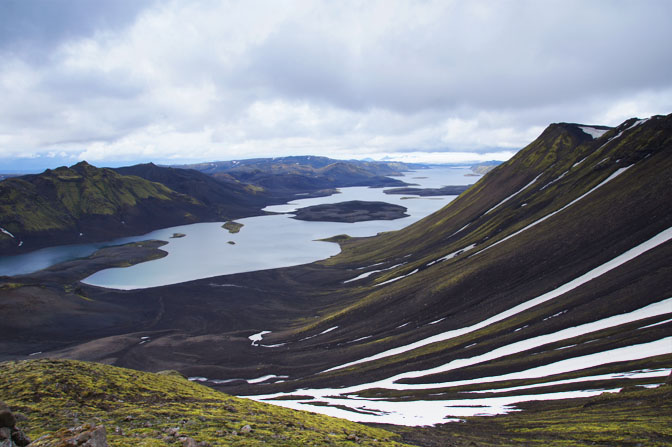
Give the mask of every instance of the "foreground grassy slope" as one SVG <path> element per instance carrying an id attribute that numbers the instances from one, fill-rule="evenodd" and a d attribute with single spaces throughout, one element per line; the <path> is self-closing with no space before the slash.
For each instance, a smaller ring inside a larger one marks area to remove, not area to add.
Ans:
<path id="1" fill-rule="evenodd" d="M 36 360 L 0 363 L 0 399 L 6 402 L 14 412 L 20 412 L 28 418 L 20 425 L 33 440 L 61 429 L 87 423 L 106 426 L 108 441 L 113 446 L 159 446 L 178 441 L 173 429 L 177 429 L 179 434 L 213 446 L 254 446 L 365 445 L 402 446 L 397 435 L 387 431 L 320 415 L 286 409 L 226 395 L 204 386 L 188 381 L 178 374 L 153 374 L 98 364 L 76 361 Z"/>

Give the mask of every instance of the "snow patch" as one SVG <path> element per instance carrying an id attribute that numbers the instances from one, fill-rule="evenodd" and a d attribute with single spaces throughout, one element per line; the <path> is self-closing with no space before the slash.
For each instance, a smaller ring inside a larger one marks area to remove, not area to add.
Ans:
<path id="1" fill-rule="evenodd" d="M 585 161 L 588 157 L 586 157 L 582 159 L 573 164 L 572 167 L 573 168 L 579 165 Z"/>
<path id="2" fill-rule="evenodd" d="M 566 171 L 557 178 L 551 181 L 542 187 L 540 190 L 543 190 L 555 183 L 562 179 L 569 171 Z"/>
<path id="3" fill-rule="evenodd" d="M 639 329 L 643 329 L 652 327 L 664 324 L 672 321 L 672 318 L 662 321 L 638 328 Z"/>
<path id="4" fill-rule="evenodd" d="M 504 199 L 484 213 L 484 214 L 488 214 L 489 213 L 500 206 L 501 205 L 514 197 L 529 187 L 537 181 L 543 174 L 543 172 L 542 172 L 529 183 L 513 194 Z"/>
<path id="5" fill-rule="evenodd" d="M 258 378 L 252 379 L 248 379 L 246 380 L 248 384 L 254 384 L 263 382 L 276 378 L 288 378 L 288 376 L 279 376 L 272 374 L 268 375 L 266 375 Z"/>
<path id="6" fill-rule="evenodd" d="M 458 250 L 426 264 L 427 267 L 437 263 L 451 259 L 458 255 L 475 248 L 476 244 L 470 244 L 470 245 Z"/>
<path id="7" fill-rule="evenodd" d="M 633 371 L 622 373 L 613 373 L 600 375 L 579 377 L 575 378 L 541 383 L 504 388 L 498 388 L 486 390 L 467 391 L 464 393 L 472 393 L 476 394 L 489 393 L 500 393 L 523 390 L 549 386 L 553 386 L 591 381 L 611 380 L 624 378 L 635 379 L 665 377 L 670 374 L 670 369 L 658 369 L 656 370 L 647 370 Z"/>
<path id="8" fill-rule="evenodd" d="M 347 342 L 349 345 L 349 343 L 353 343 L 361 341 L 372 338 L 374 336 L 364 336 L 366 337 L 361 337 L 357 339 Z"/>
<path id="9" fill-rule="evenodd" d="M 593 322 L 565 329 L 552 333 L 538 336 L 512 343 L 492 350 L 480 355 L 464 359 L 456 359 L 446 364 L 430 369 L 401 374 L 397 377 L 409 378 L 418 377 L 445 372 L 474 365 L 510 355 L 530 350 L 548 344 L 572 338 L 635 321 L 646 318 L 667 313 L 672 305 L 672 297 L 660 302 L 649 305 L 634 311 L 609 317 Z M 407 388 L 412 387 L 416 389 L 417 385 L 406 385 Z M 421 389 L 427 385 L 420 385 Z"/>
<path id="10" fill-rule="evenodd" d="M 393 402 L 351 397 L 341 397 L 336 394 L 341 390 L 326 390 L 315 398 L 328 406 L 314 405 L 315 399 L 307 400 L 268 400 L 280 395 L 247 396 L 255 400 L 294 409 L 309 411 L 362 423 L 383 423 L 407 426 L 427 426 L 450 422 L 459 422 L 461 417 L 494 415 L 517 411 L 512 404 L 524 401 L 549 400 L 588 397 L 607 392 L 616 392 L 620 389 L 577 391 L 515 396 L 449 400 L 409 401 Z"/>
<path id="11" fill-rule="evenodd" d="M 611 129 L 598 129 L 593 127 L 585 126 L 579 126 L 579 130 L 580 129 L 585 133 L 589 135 L 594 139 L 600 138 L 602 136 Z"/>
<path id="12" fill-rule="evenodd" d="M 631 165 L 617 170 L 604 180 L 590 190 L 561 208 L 543 217 L 521 229 L 485 248 L 477 253 L 481 253 L 513 237 L 531 228 L 566 209 L 612 180 L 634 165 Z"/>
<path id="13" fill-rule="evenodd" d="M 252 341 L 252 346 L 259 346 L 259 343 L 262 339 L 264 335 L 271 333 L 271 331 L 262 331 L 260 332 L 252 335 L 247 338 Z"/>
<path id="14" fill-rule="evenodd" d="M 403 262 L 405 263 L 398 264 L 388 268 L 383 269 L 375 270 L 361 274 L 356 277 L 342 282 L 344 284 L 366 278 L 367 277 L 373 274 L 385 271 L 392 270 L 398 267 L 405 265 L 407 263 Z"/>
<path id="15" fill-rule="evenodd" d="M 470 223 L 468 223 L 453 233 L 447 238 L 449 238 L 459 233 L 468 227 L 469 227 Z"/>
<path id="16" fill-rule="evenodd" d="M 410 276 L 418 272 L 419 270 L 420 269 L 416 269 L 411 272 L 407 274 L 396 277 L 378 284 L 376 284 L 376 286 L 380 286 L 388 284 L 399 280 Z"/>
<path id="17" fill-rule="evenodd" d="M 571 372 L 611 363 L 615 361 L 631 361 L 659 355 L 669 354 L 669 347 L 672 342 L 672 336 L 656 341 L 624 347 L 563 360 L 522 371 L 497 376 L 483 377 L 458 381 L 427 384 L 392 384 L 391 389 L 401 390 L 406 389 L 425 389 L 449 387 L 523 379 L 530 379 Z M 398 379 L 413 377 L 413 375 L 401 374 L 394 378 L 387 379 L 386 383 L 393 379 Z M 375 387 L 381 387 L 376 382 Z M 427 372 L 422 371 L 422 376 Z"/>
<path id="18" fill-rule="evenodd" d="M 380 265 L 384 264 L 386 262 L 378 262 L 380 263 L 376 263 L 369 266 L 360 267 L 355 270 L 361 270 L 369 268 Z"/>
<path id="19" fill-rule="evenodd" d="M 614 269 L 665 242 L 672 239 L 672 226 L 657 235 L 607 262 L 572 280 L 550 291 L 473 325 L 441 333 L 413 343 L 381 352 L 377 354 L 334 367 L 328 369 L 322 372 L 327 372 L 403 353 L 434 343 L 448 340 L 480 329 L 522 312 L 533 307 L 558 297 L 573 290 L 586 283 Z"/>

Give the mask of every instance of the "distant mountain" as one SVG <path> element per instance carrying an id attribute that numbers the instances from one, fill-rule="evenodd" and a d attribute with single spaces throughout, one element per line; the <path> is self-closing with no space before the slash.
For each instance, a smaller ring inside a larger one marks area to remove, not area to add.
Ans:
<path id="1" fill-rule="evenodd" d="M 314 156 L 290 156 L 292 157 L 265 158 L 205 163 L 178 166 L 182 168 L 194 169 L 212 176 L 220 180 L 230 181 L 234 180 L 266 189 L 271 194 L 285 198 L 301 193 L 351 186 L 370 186 L 374 187 L 395 186 L 404 186 L 405 182 L 387 177 L 401 175 L 403 171 L 409 170 L 409 166 L 395 162 L 369 162 L 353 160 L 346 161 Z"/>
<path id="2" fill-rule="evenodd" d="M 136 176 L 124 176 L 110 169 L 99 169 L 83 161 L 68 168 L 63 167 L 35 175 L 29 175 L 7 179 L 0 183 L 0 251 L 5 254 L 24 252 L 43 246 L 106 240 L 127 235 L 140 234 L 161 227 L 190 223 L 213 217 L 213 212 L 201 202 L 190 196 L 178 193 L 159 183 L 149 181 Z"/>
<path id="3" fill-rule="evenodd" d="M 268 191 L 228 178 L 219 180 L 195 170 L 169 167 L 161 167 L 151 163 L 113 169 L 123 175 L 134 175 L 151 181 L 160 183 L 177 192 L 193 197 L 206 206 L 218 219 L 225 220 L 263 214 L 260 210 L 274 200 Z"/>

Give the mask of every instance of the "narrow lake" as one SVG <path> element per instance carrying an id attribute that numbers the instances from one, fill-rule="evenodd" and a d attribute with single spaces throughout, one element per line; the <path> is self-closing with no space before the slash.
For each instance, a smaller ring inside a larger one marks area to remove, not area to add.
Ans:
<path id="1" fill-rule="evenodd" d="M 336 255 L 340 250 L 338 244 L 316 241 L 340 234 L 355 236 L 371 236 L 381 232 L 398 230 L 432 213 L 449 203 L 455 196 L 419 197 L 385 194 L 382 188 L 351 187 L 340 189 L 340 193 L 325 197 L 295 200 L 287 204 L 267 207 L 266 211 L 286 213 L 305 206 L 354 200 L 383 201 L 406 207 L 410 216 L 390 221 L 371 221 L 352 223 L 318 222 L 299 221 L 286 214 L 236 219 L 243 226 L 239 233 L 232 234 L 221 227 L 222 223 L 202 223 L 161 229 L 141 236 L 119 239 L 103 243 L 52 247 L 23 255 L 0 258 L 0 275 L 12 275 L 34 271 L 67 260 L 87 256 L 100 247 L 148 239 L 158 239 L 170 242 L 161 248 L 170 254 L 164 258 L 127 267 L 103 270 L 87 278 L 84 282 L 94 285 L 120 289 L 132 289 L 158 286 L 228 274 L 305 264 Z M 442 167 L 406 173 L 402 180 L 425 187 L 435 188 L 448 185 L 463 185 L 473 183 L 481 177 L 471 176 L 471 169 Z M 170 238 L 174 233 L 184 233 L 184 238 Z"/>

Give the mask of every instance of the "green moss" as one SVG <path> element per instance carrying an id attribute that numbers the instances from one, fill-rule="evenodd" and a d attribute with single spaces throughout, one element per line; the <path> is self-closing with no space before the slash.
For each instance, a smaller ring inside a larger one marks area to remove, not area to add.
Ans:
<path id="1" fill-rule="evenodd" d="M 20 424 L 32 439 L 83 423 L 106 426 L 110 446 L 145 446 L 164 445 L 164 438 L 176 439 L 167 434 L 169 429 L 177 428 L 180 434 L 212 445 L 237 446 L 372 445 L 402 446 L 399 436 L 386 431 L 334 418 L 284 408 L 230 396 L 185 379 L 178 374 L 155 374 L 85 362 L 61 360 L 35 360 L 0 363 L 0 395 L 11 408 L 26 415 L 28 419 Z M 360 439 L 358 443 L 348 441 L 347 436 L 354 434 Z M 240 430 L 247 424 L 253 429 L 247 434 Z"/>
<path id="2" fill-rule="evenodd" d="M 163 201 L 176 200 L 182 203 L 201 204 L 196 199 L 175 192 L 163 185 L 134 176 L 123 176 L 110 169 L 99 169 L 89 165 L 85 166 L 76 165 L 70 168 L 60 168 L 29 179 L 17 178 L 8 179 L 0 184 L 0 226 L 16 234 L 27 235 L 34 232 L 44 232 L 56 230 L 76 231 L 78 220 L 86 216 L 111 216 L 139 205 L 141 201 L 150 199 Z"/>
<path id="3" fill-rule="evenodd" d="M 244 225 L 240 223 L 233 221 L 226 221 L 221 227 L 229 231 L 230 234 L 238 233 L 240 230 Z"/>

